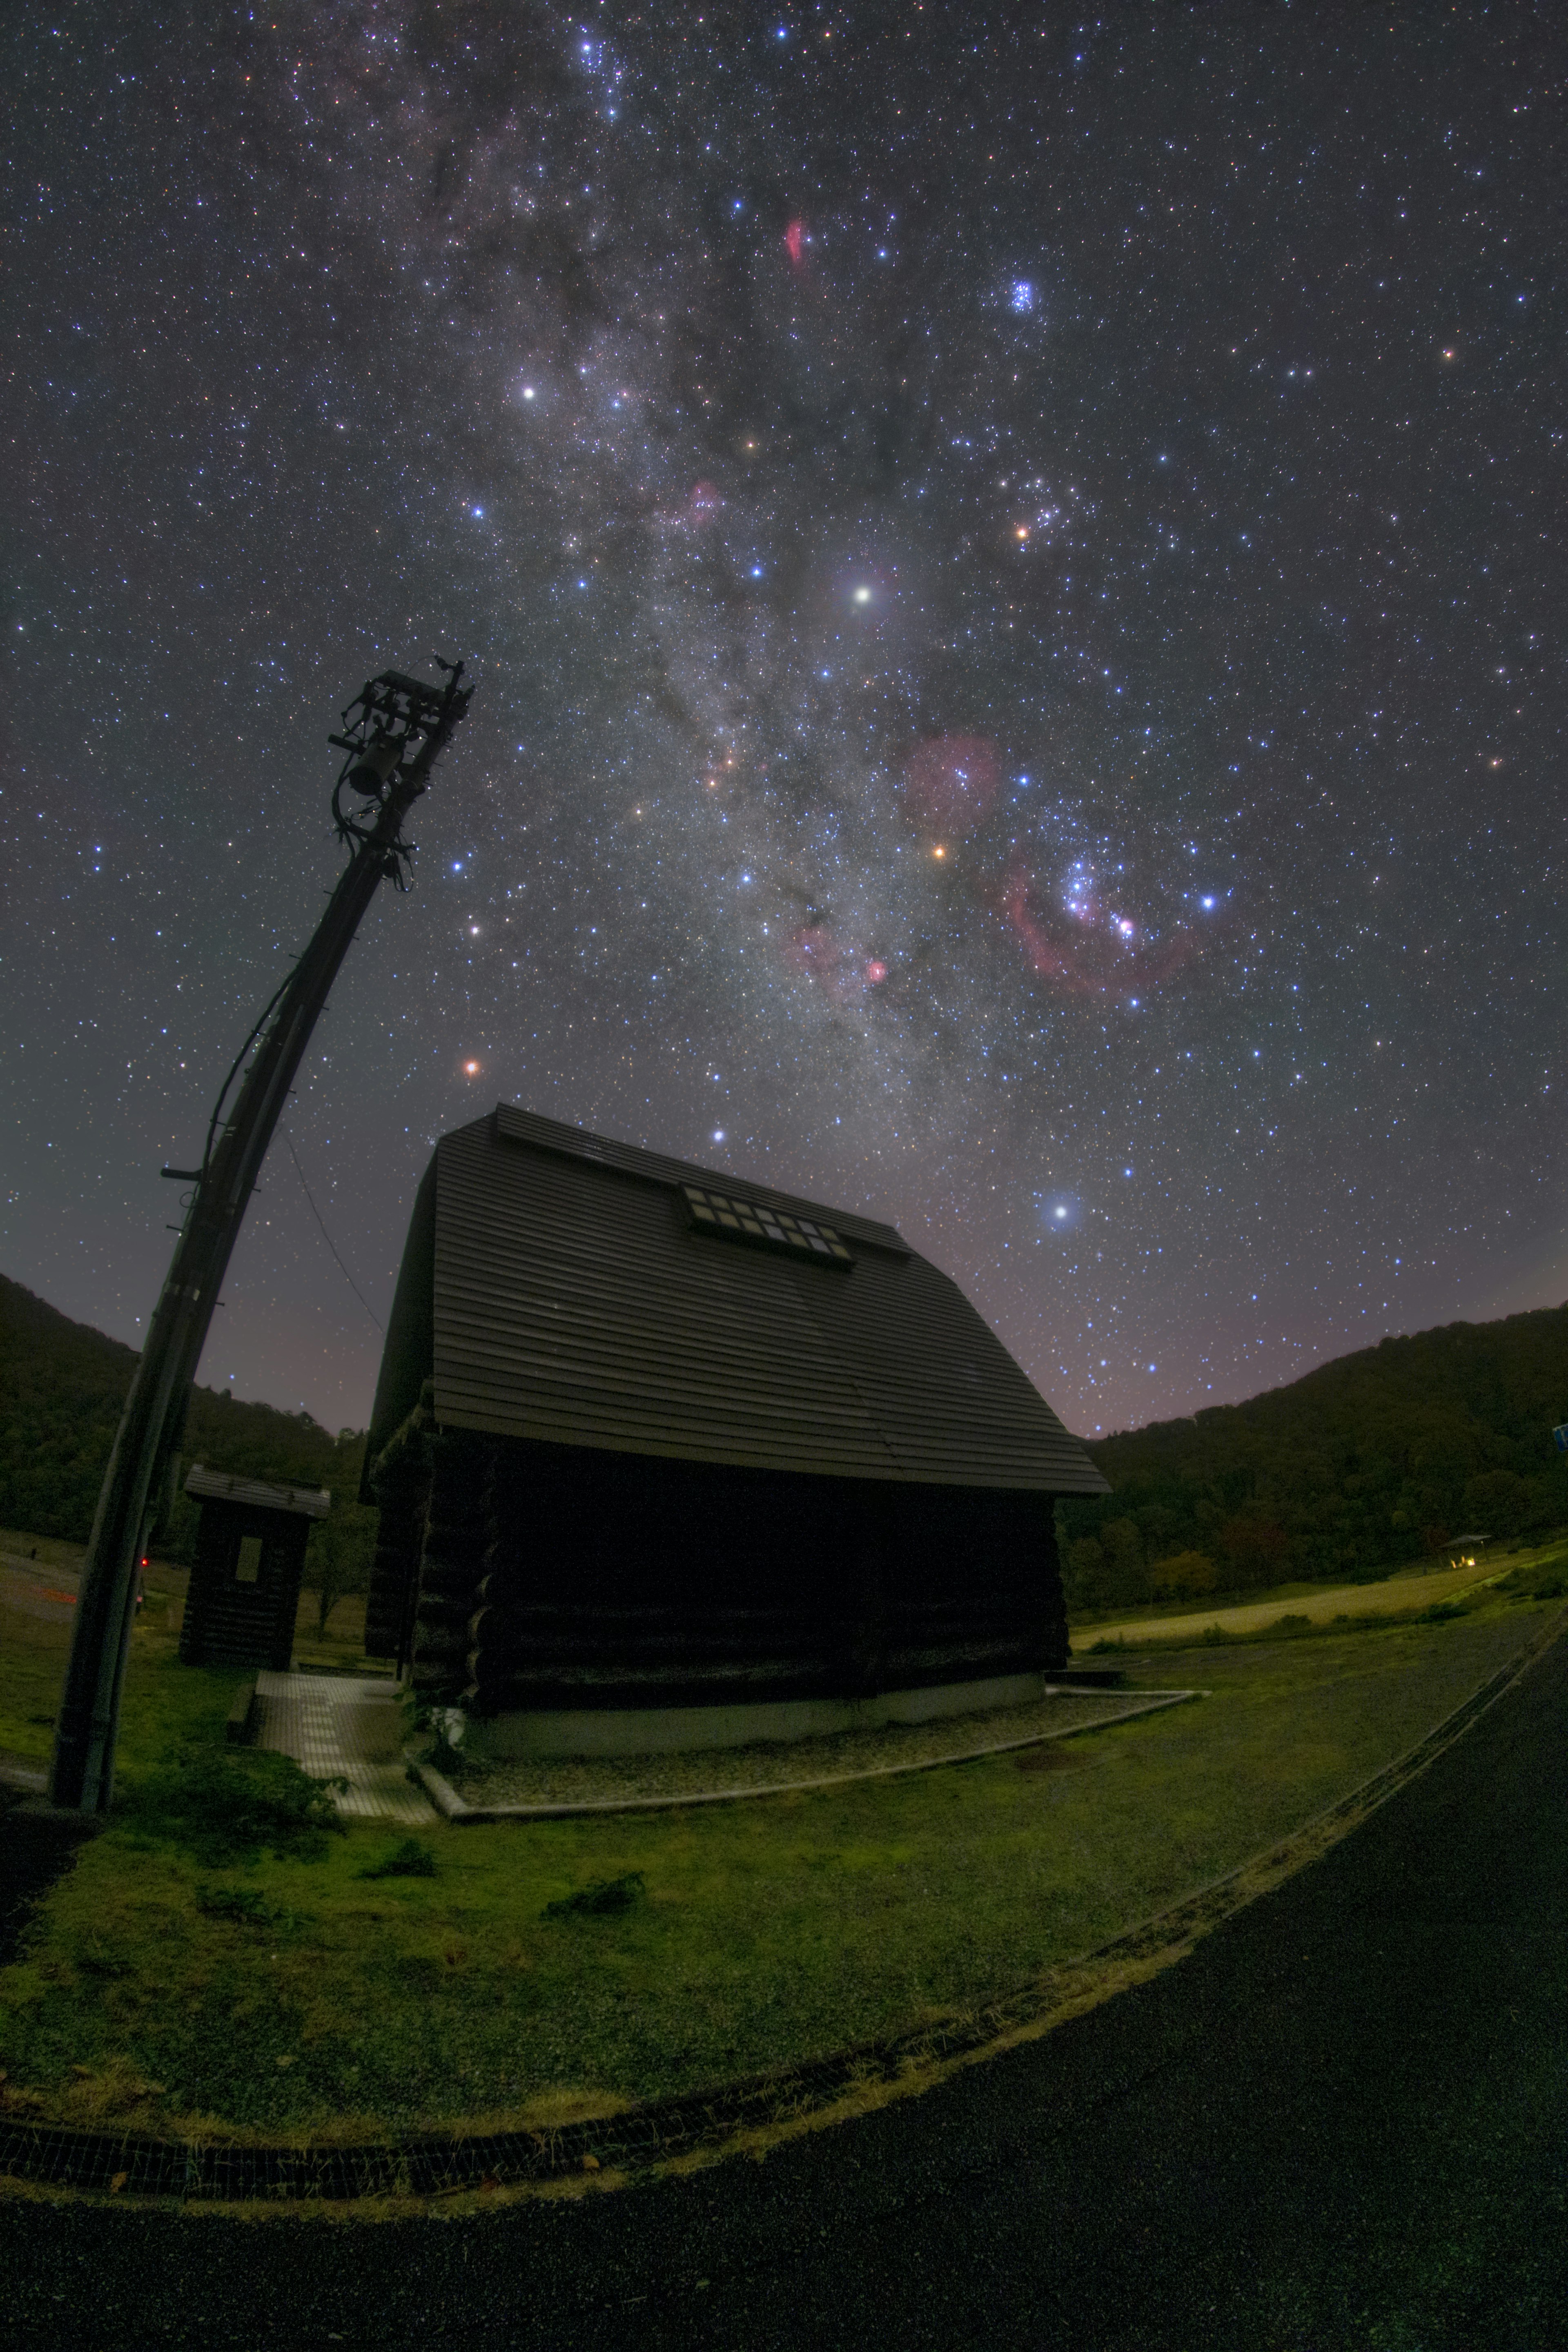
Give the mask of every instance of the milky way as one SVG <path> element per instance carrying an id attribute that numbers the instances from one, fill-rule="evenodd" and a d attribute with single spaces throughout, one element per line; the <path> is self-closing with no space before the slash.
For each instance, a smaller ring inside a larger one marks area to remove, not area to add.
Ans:
<path id="1" fill-rule="evenodd" d="M 964 10 L 553 10 L 426 5 L 38 13 L 12 18 L 6 67 L 22 100 L 11 178 L 4 823 L 9 874 L 5 1273 L 132 1341 L 153 1302 L 178 1198 L 157 1167 L 192 1165 L 218 1080 L 335 873 L 326 733 L 367 674 L 461 655 L 479 690 L 418 823 L 415 893 L 377 906 L 335 993 L 231 1274 L 203 1378 L 363 1423 L 381 1344 L 321 1230 L 384 1323 L 414 1188 L 435 1136 L 504 1097 L 893 1222 L 958 1278 L 1070 1423 L 1090 1433 L 1251 1392 L 1387 1332 L 1558 1298 L 1565 1286 L 1557 1063 L 1562 1025 L 1562 234 L 1545 31 L 1470 16 L 1409 26 L 1209 9 L 1089 19 Z"/>

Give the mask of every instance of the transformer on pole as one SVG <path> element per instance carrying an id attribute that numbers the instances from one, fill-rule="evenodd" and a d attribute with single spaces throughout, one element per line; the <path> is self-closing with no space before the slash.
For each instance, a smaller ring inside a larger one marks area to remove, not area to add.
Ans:
<path id="1" fill-rule="evenodd" d="M 49 1791 L 54 1805 L 89 1813 L 104 1811 L 110 1801 L 121 1693 L 134 1614 L 138 1567 L 183 1431 L 189 1394 L 227 1265 L 266 1152 L 306 1047 L 364 910 L 383 879 L 405 888 L 410 845 L 402 839 L 401 825 L 465 712 L 473 689 L 460 687 L 463 665 L 438 662 L 447 682 L 437 689 L 389 669 L 369 683 L 343 715 L 344 732 L 328 739 L 346 754 L 331 803 L 338 833 L 353 852 L 311 940 L 260 1017 L 232 1068 L 215 1108 L 200 1170 L 163 1171 L 195 1181 L 195 1189 L 138 1363 L 102 1484 L 79 1588 L 71 1648 L 57 1725 Z M 226 1121 L 221 1123 L 224 1099 L 251 1045 L 256 1049 Z"/>

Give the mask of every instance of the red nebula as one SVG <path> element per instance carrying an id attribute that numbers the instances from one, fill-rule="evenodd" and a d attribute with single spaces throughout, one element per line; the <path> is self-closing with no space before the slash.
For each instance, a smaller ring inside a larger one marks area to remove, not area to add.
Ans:
<path id="1" fill-rule="evenodd" d="M 783 959 L 787 968 L 798 975 L 814 980 L 833 1003 L 842 1004 L 862 996 L 868 987 L 879 985 L 888 976 L 889 968 L 885 961 L 866 958 L 858 944 L 842 940 L 827 924 L 807 924 L 795 930 L 783 946 Z"/>
<path id="2" fill-rule="evenodd" d="M 1133 944 L 1139 933 L 1123 919 L 1096 919 L 1100 909 L 1058 910 L 1042 906 L 1034 894 L 1033 877 L 1022 859 L 1015 859 L 1003 882 L 999 908 L 1034 972 L 1073 998 L 1142 995 L 1170 978 L 1199 952 L 1200 941 L 1191 930 L 1178 930 L 1162 943 L 1145 947 Z"/>
<path id="3" fill-rule="evenodd" d="M 785 230 L 784 240 L 793 266 L 797 269 L 801 268 L 805 231 L 804 220 L 799 217 L 790 221 Z"/>
<path id="4" fill-rule="evenodd" d="M 689 509 L 693 521 L 700 525 L 711 519 L 723 503 L 718 487 L 704 478 L 694 485 L 690 494 Z"/>
<path id="5" fill-rule="evenodd" d="M 907 813 L 921 829 L 944 838 L 961 838 L 975 831 L 991 814 L 1000 780 L 996 746 L 987 739 L 945 734 L 916 746 L 905 771 L 902 797 Z"/>

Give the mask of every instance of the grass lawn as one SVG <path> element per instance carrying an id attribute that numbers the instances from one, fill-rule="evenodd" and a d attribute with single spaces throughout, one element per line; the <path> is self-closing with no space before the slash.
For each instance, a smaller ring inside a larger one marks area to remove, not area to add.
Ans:
<path id="1" fill-rule="evenodd" d="M 0 1528 L 0 1752 L 46 1767 L 51 1752 L 53 1722 L 69 1646 L 72 1612 L 63 1597 L 74 1591 L 84 1548 L 79 1544 Z M 367 1670 L 363 1651 L 363 1596 L 347 1594 L 334 1604 L 324 1633 L 318 1629 L 318 1596 L 309 1591 L 300 1594 L 294 1642 L 294 1663 L 350 1673 Z M 139 1683 L 141 1665 L 172 1654 L 183 1617 L 188 1571 L 153 1557 L 143 1577 L 146 1602 L 133 1632 L 132 1685 Z M 243 1676 L 225 1669 L 217 1678 L 231 1697 Z M 138 1729 L 128 1712 L 123 1738 L 132 1742 Z M 37 1592 L 60 1598 L 37 1600 Z M 156 1733 L 156 1717 L 147 1720 Z"/>
<path id="2" fill-rule="evenodd" d="M 1171 1903 L 1294 1829 L 1415 1742 L 1523 1643 L 1543 1604 L 1497 1595 L 1448 1622 L 1400 1625 L 1152 1659 L 1147 1683 L 1209 1687 L 1208 1699 L 1054 1747 L 823 1793 L 666 1814 L 428 1830 L 432 1876 L 365 1876 L 403 1834 L 360 1825 L 315 1839 L 319 1850 L 222 1858 L 153 1801 L 152 1778 L 171 1743 L 222 1764 L 222 1724 L 239 1675 L 179 1667 L 165 1611 L 139 1629 L 126 1701 L 118 1812 L 38 1906 L 20 1957 L 0 1974 L 0 2097 L 12 2111 L 190 2131 L 372 2133 L 422 2124 L 550 2120 L 748 2074 L 977 2005 Z M 39 1673 L 7 1644 L 0 1654 L 0 1711 L 36 1737 Z M 639 1873 L 642 1892 L 621 1912 L 541 1915 L 573 1891 Z M 40 1654 L 56 1628 L 16 1619 Z"/>
<path id="3" fill-rule="evenodd" d="M 1187 1640 L 1216 1622 L 1225 1632 L 1249 1633 L 1261 1630 L 1288 1607 L 1316 1623 L 1417 1610 L 1510 1574 L 1527 1574 L 1563 1553 L 1560 1534 L 1542 1545 L 1479 1553 L 1474 1564 L 1451 1567 L 1446 1559 L 1423 1567 L 1391 1570 L 1384 1576 L 1337 1585 L 1298 1580 L 1259 1591 L 1217 1593 L 1204 1600 L 1186 1600 L 1072 1615 L 1071 1629 L 1075 1657 L 1107 1641 L 1136 1645 L 1152 1641 Z"/>

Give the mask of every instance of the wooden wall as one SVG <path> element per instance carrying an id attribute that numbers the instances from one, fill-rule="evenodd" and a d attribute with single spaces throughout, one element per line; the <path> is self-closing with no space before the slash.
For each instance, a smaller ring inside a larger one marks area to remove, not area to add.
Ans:
<path id="1" fill-rule="evenodd" d="M 483 1713 L 592 1706 L 717 1705 L 877 1692 L 1059 1668 L 1067 1658 L 1067 1626 L 1048 1496 L 752 1471 L 446 1432 L 425 1436 L 421 1474 L 388 1479 L 376 1639 L 388 1642 L 402 1576 L 402 1649 L 417 1688 Z"/>
<path id="2" fill-rule="evenodd" d="M 208 1496 L 203 1501 L 178 1651 L 184 1663 L 286 1669 L 290 1665 L 295 1622 L 310 1520 L 302 1516 Z M 241 1581 L 237 1573 L 243 1541 L 258 1538 L 261 1549 L 256 1581 Z"/>

